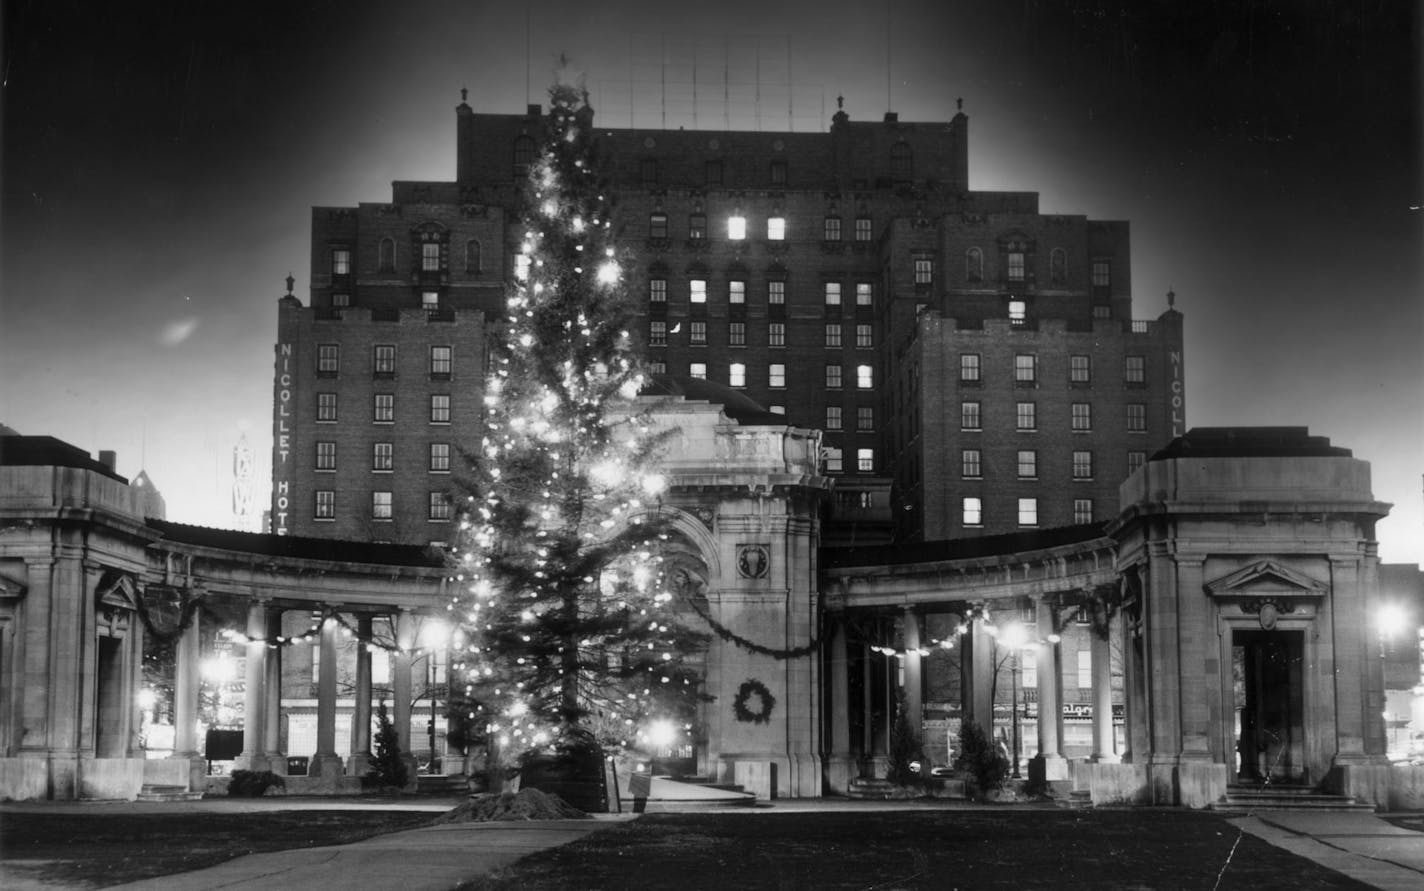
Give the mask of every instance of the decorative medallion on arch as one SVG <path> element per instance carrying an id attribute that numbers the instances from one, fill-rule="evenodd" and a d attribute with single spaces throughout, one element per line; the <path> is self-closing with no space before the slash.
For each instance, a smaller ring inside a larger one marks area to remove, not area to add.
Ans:
<path id="1" fill-rule="evenodd" d="M 1223 606 L 1235 606 L 1241 616 L 1254 616 L 1263 630 L 1273 630 L 1282 616 L 1313 618 L 1316 607 L 1328 592 L 1325 584 L 1268 558 L 1204 584 L 1204 591 Z"/>
<path id="2" fill-rule="evenodd" d="M 737 573 L 740 578 L 751 579 L 764 579 L 768 577 L 770 566 L 770 548 L 764 544 L 738 544 L 737 549 Z"/>

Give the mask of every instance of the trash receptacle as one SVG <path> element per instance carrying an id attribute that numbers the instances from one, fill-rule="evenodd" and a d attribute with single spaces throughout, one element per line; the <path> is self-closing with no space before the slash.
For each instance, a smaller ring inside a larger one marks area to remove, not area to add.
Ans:
<path id="1" fill-rule="evenodd" d="M 309 769 L 309 758 L 306 756 L 292 756 L 287 758 L 287 775 L 292 776 L 307 776 Z"/>

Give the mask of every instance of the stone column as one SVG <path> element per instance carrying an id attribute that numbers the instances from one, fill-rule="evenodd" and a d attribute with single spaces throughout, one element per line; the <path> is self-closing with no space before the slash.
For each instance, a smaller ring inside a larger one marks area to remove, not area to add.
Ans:
<path id="1" fill-rule="evenodd" d="M 912 608 L 906 608 L 903 615 L 903 637 L 905 649 L 904 662 L 904 675 L 905 707 L 912 727 L 917 734 L 922 733 L 923 721 L 923 658 L 917 651 L 921 646 L 921 632 L 919 616 Z"/>
<path id="2" fill-rule="evenodd" d="M 968 717 L 978 723 L 986 736 L 992 742 L 994 734 L 994 715 L 993 708 L 995 663 L 995 640 L 984 629 L 983 618 L 977 618 L 972 622 L 971 633 L 965 637 L 970 638 L 971 648 L 970 658 L 971 704 Z"/>
<path id="3" fill-rule="evenodd" d="M 1059 645 L 1049 640 L 1058 634 L 1054 605 L 1050 601 L 1042 599 L 1035 604 L 1036 634 L 1040 641 L 1034 652 L 1036 665 L 1038 710 L 1037 729 L 1038 753 L 1029 762 L 1029 778 L 1041 782 L 1067 779 L 1069 775 L 1068 763 L 1061 753 L 1061 712 L 1059 692 Z"/>
<path id="4" fill-rule="evenodd" d="M 286 756 L 281 750 L 282 681 L 282 648 L 269 649 L 266 662 L 266 697 L 264 719 L 264 750 L 272 772 L 286 775 Z M 269 610 L 267 620 L 267 635 L 271 640 L 281 636 L 283 610 L 275 607 Z"/>
<path id="5" fill-rule="evenodd" d="M 369 769 L 371 740 L 372 660 L 371 644 L 373 619 L 368 613 L 358 617 L 358 644 L 356 656 L 356 683 L 354 709 L 351 732 L 351 755 L 347 763 L 347 774 L 354 776 L 364 776 Z"/>
<path id="6" fill-rule="evenodd" d="M 848 664 L 847 639 L 844 615 L 832 615 L 830 619 L 832 625 L 829 658 L 830 712 L 831 724 L 830 749 L 827 761 L 827 779 L 832 792 L 844 794 L 855 771 L 850 745 Z"/>
<path id="7" fill-rule="evenodd" d="M 1098 635 L 1098 630 L 1095 626 L 1089 631 L 1093 703 L 1092 727 L 1093 733 L 1093 753 L 1090 760 L 1099 763 L 1120 763 L 1120 758 L 1116 752 L 1112 714 L 1111 668 L 1109 629 L 1103 629 L 1105 636 Z"/>
<path id="8" fill-rule="evenodd" d="M 175 701 L 174 714 L 175 736 L 174 760 L 186 760 L 189 764 L 189 791 L 203 792 L 206 787 L 206 761 L 198 746 L 197 723 L 200 706 L 201 610 L 193 615 L 191 623 L 179 636 L 175 650 Z"/>
<path id="9" fill-rule="evenodd" d="M 246 645 L 243 733 L 243 750 L 235 761 L 237 768 L 258 771 L 270 770 L 270 766 L 263 753 L 264 742 L 266 660 L 267 646 L 264 640 L 267 628 L 265 601 L 255 600 L 249 605 L 246 634 L 252 640 Z"/>
<path id="10" fill-rule="evenodd" d="M 317 747 L 310 766 L 310 775 L 322 777 L 339 777 L 343 770 L 342 760 L 335 750 L 335 715 L 337 692 L 336 663 L 337 636 L 339 624 L 334 617 L 328 617 L 321 623 L 320 640 L 317 717 Z"/>
<path id="11" fill-rule="evenodd" d="M 408 767 L 412 786 L 414 782 L 418 765 L 411 748 L 412 684 L 413 653 L 415 645 L 415 626 L 414 619 L 409 610 L 401 609 L 396 617 L 395 630 L 397 649 L 394 660 L 392 679 L 393 713 L 392 717 L 398 736 L 401 755 Z"/>
<path id="12" fill-rule="evenodd" d="M 873 751 L 873 678 L 872 659 L 878 655 L 871 650 L 869 643 L 861 643 L 862 653 L 862 736 L 861 755 L 865 762 L 864 770 L 868 770 Z"/>

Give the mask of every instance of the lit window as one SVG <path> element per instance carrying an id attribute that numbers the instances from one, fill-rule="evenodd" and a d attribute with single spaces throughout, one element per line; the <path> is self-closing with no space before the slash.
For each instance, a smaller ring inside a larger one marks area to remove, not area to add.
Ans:
<path id="1" fill-rule="evenodd" d="M 649 336 L 648 342 L 650 346 L 666 346 L 667 342 L 667 325 L 666 321 L 655 320 L 650 322 Z"/>
<path id="2" fill-rule="evenodd" d="M 704 321 L 691 321 L 689 325 L 689 342 L 693 345 L 705 345 L 707 342 L 707 323 Z"/>
<path id="3" fill-rule="evenodd" d="M 1071 431 L 1076 432 L 1088 432 L 1092 430 L 1091 403 L 1071 403 Z"/>
<path id="4" fill-rule="evenodd" d="M 430 363 L 429 372 L 431 377 L 437 379 L 448 379 L 452 373 L 453 361 L 453 349 L 449 346 L 431 346 L 430 351 Z"/>
<path id="5" fill-rule="evenodd" d="M 858 282 L 856 285 L 856 305 L 869 307 L 873 305 L 873 287 L 871 283 L 867 282 Z"/>
<path id="6" fill-rule="evenodd" d="M 823 235 L 823 239 L 828 242 L 839 242 L 841 238 L 842 219 L 837 216 L 827 216 L 824 220 Z"/>
<path id="7" fill-rule="evenodd" d="M 378 442 L 373 444 L 373 451 L 372 470 L 379 472 L 389 472 L 393 470 L 393 444 L 388 442 Z"/>
<path id="8" fill-rule="evenodd" d="M 785 218 L 777 216 L 768 218 L 767 225 L 767 236 L 769 240 L 784 240 L 785 236 Z"/>
<path id="9" fill-rule="evenodd" d="M 1076 450 L 1073 452 L 1072 475 L 1073 479 L 1080 480 L 1088 480 L 1093 478 L 1093 471 L 1092 452 L 1083 450 Z"/>
<path id="10" fill-rule="evenodd" d="M 395 345 L 374 345 L 373 350 L 373 370 L 375 375 L 388 377 L 394 374 L 395 368 Z"/>
<path id="11" fill-rule="evenodd" d="M 872 220 L 868 217 L 858 217 L 855 222 L 855 241 L 860 242 L 868 242 L 872 240 Z"/>
<path id="12" fill-rule="evenodd" d="M 728 300 L 730 304 L 744 304 L 746 300 L 746 282 L 741 280 L 731 280 L 728 284 Z"/>
<path id="13" fill-rule="evenodd" d="M 326 423 L 335 422 L 337 418 L 337 393 L 317 393 L 317 421 Z"/>
<path id="14" fill-rule="evenodd" d="M 1144 465 L 1146 458 L 1146 453 L 1143 451 L 1128 451 L 1127 458 L 1128 474 L 1134 473 Z"/>
<path id="15" fill-rule="evenodd" d="M 450 443 L 431 443 L 429 449 L 429 472 L 444 473 L 450 471 Z"/>
<path id="16" fill-rule="evenodd" d="M 745 346 L 746 342 L 746 322 L 730 322 L 728 332 L 728 342 L 730 346 Z"/>
<path id="17" fill-rule="evenodd" d="M 768 411 L 773 414 L 782 415 L 786 415 L 786 408 L 784 405 L 776 404 L 770 404 L 768 407 Z"/>
<path id="18" fill-rule="evenodd" d="M 334 318 L 344 318 L 344 310 L 350 306 L 350 295 L 346 293 L 334 293 L 331 297 Z"/>
<path id="19" fill-rule="evenodd" d="M 1022 670 L 1022 684 L 1025 689 L 1035 689 L 1037 685 L 1037 677 L 1036 654 L 1031 648 L 1019 653 Z"/>
<path id="20" fill-rule="evenodd" d="M 667 303 L 667 280 L 664 278 L 655 278 L 649 280 L 649 301 L 652 303 Z"/>
<path id="21" fill-rule="evenodd" d="M 519 253 L 514 258 L 514 276 L 517 281 L 527 281 L 531 264 L 531 259 L 529 255 L 524 253 Z"/>
<path id="22" fill-rule="evenodd" d="M 1054 248 L 1050 254 L 1050 274 L 1051 280 L 1055 283 L 1062 283 L 1067 281 L 1067 258 L 1066 251 L 1062 248 Z"/>
<path id="23" fill-rule="evenodd" d="M 315 469 L 319 471 L 334 471 L 336 467 L 336 443 L 332 441 L 318 441 L 316 445 L 315 462 Z"/>
<path id="24" fill-rule="evenodd" d="M 707 367 L 706 363 L 690 363 L 689 370 L 689 376 L 694 379 L 698 379 L 705 380 L 707 376 Z"/>
<path id="25" fill-rule="evenodd" d="M 447 495 L 443 492 L 430 492 L 428 504 L 428 520 L 433 521 L 449 521 L 451 513 L 451 507 Z"/>
<path id="26" fill-rule="evenodd" d="M 978 527 L 982 525 L 982 500 L 977 497 L 963 497 L 962 502 L 962 522 L 965 527 Z"/>
<path id="27" fill-rule="evenodd" d="M 1025 276 L 1025 256 L 1023 252 L 1019 251 L 1010 251 L 1007 256 L 1007 276 L 1009 281 L 1014 282 L 1020 282 L 1024 280 Z"/>
<path id="28" fill-rule="evenodd" d="M 837 282 L 828 282 L 824 284 L 824 301 L 826 306 L 837 306 L 841 305 L 841 284 Z"/>
<path id="29" fill-rule="evenodd" d="M 869 365 L 857 365 L 857 386 L 861 389 L 873 389 L 873 368 Z"/>
<path id="30" fill-rule="evenodd" d="M 392 493 L 388 491 L 372 492 L 372 518 L 376 520 L 391 520 L 393 515 L 393 502 Z"/>
<path id="31" fill-rule="evenodd" d="M 842 329 L 840 324 L 827 324 L 823 327 L 825 332 L 824 345 L 828 348 L 837 348 L 841 347 L 841 331 Z"/>
<path id="32" fill-rule="evenodd" d="M 961 473 L 964 478 L 978 478 L 982 476 L 981 457 L 981 451 L 977 449 L 962 449 L 961 454 Z"/>
<path id="33" fill-rule="evenodd" d="M 1038 525 L 1038 511 L 1037 498 L 1018 498 L 1018 524 L 1021 526 L 1032 527 Z"/>
<path id="34" fill-rule="evenodd" d="M 1093 503 L 1092 499 L 1074 499 L 1073 504 L 1073 522 L 1076 524 L 1084 524 L 1093 522 Z"/>
<path id="35" fill-rule="evenodd" d="M 867 406 L 861 406 L 857 408 L 857 430 L 863 432 L 874 431 L 874 408 Z"/>
<path id="36" fill-rule="evenodd" d="M 1020 479 L 1033 479 L 1037 477 L 1037 453 L 1033 450 L 1019 450 L 1017 453 L 1017 474 Z"/>
<path id="37" fill-rule="evenodd" d="M 1140 433 L 1146 431 L 1145 405 L 1140 403 L 1131 403 L 1126 406 L 1127 431 Z"/>
<path id="38" fill-rule="evenodd" d="M 977 382 L 981 380 L 981 356 L 977 354 L 960 354 L 960 380 L 964 382 Z"/>
<path id="39" fill-rule="evenodd" d="M 1109 262 L 1105 260 L 1093 260 L 1091 268 L 1091 282 L 1094 287 L 1106 288 L 1110 286 L 1111 282 L 1111 267 Z"/>
<path id="40" fill-rule="evenodd" d="M 394 394 L 374 394 L 374 405 L 373 420 L 377 423 L 392 423 L 394 419 Z"/>
<path id="41" fill-rule="evenodd" d="M 768 386 L 774 388 L 785 388 L 785 364 L 779 363 L 773 363 L 769 365 L 768 374 Z"/>
<path id="42" fill-rule="evenodd" d="M 331 251 L 331 272 L 335 275 L 346 275 L 350 274 L 350 265 L 351 253 L 349 249 L 345 248 L 336 248 Z"/>
<path id="43" fill-rule="evenodd" d="M 840 389 L 842 385 L 842 367 L 839 365 L 833 365 L 829 364 L 825 366 L 825 386 L 829 389 Z"/>
<path id="44" fill-rule="evenodd" d="M 856 327 L 856 347 L 862 349 L 868 349 L 873 348 L 873 326 L 869 324 L 858 324 Z"/>
<path id="45" fill-rule="evenodd" d="M 692 279 L 689 283 L 689 298 L 691 303 L 698 304 L 707 302 L 707 282 L 703 279 Z"/>
<path id="46" fill-rule="evenodd" d="M 1129 384 L 1140 384 L 1145 382 L 1145 357 L 1139 355 L 1125 356 L 1124 375 L 1124 381 Z"/>
<path id="47" fill-rule="evenodd" d="M 707 218 L 705 214 L 699 213 L 689 215 L 689 239 L 696 240 L 702 240 L 706 238 L 707 234 Z"/>
<path id="48" fill-rule="evenodd" d="M 320 344 L 318 348 L 317 361 L 317 376 L 334 376 L 338 374 L 339 368 L 339 346 L 335 344 Z"/>
<path id="49" fill-rule="evenodd" d="M 743 240 L 746 236 L 746 221 L 745 217 L 738 215 L 729 216 L 727 224 L 728 236 L 729 240 Z"/>
<path id="50" fill-rule="evenodd" d="M 825 470 L 828 472 L 843 472 L 843 454 L 841 449 L 836 447 L 828 447 L 824 449 L 825 461 Z"/>
<path id="51" fill-rule="evenodd" d="M 441 267 L 441 245 L 437 242 L 427 242 L 421 244 L 421 267 L 423 271 L 439 271 Z"/>
<path id="52" fill-rule="evenodd" d="M 786 329 L 785 323 L 774 322 L 768 324 L 768 345 L 772 347 L 785 347 Z"/>
<path id="53" fill-rule="evenodd" d="M 841 406 L 826 406 L 825 425 L 827 430 L 841 430 L 843 427 L 843 410 Z"/>
<path id="54" fill-rule="evenodd" d="M 1070 360 L 1070 382 L 1076 384 L 1089 384 L 1091 380 L 1091 357 L 1087 355 L 1071 355 Z"/>
<path id="55" fill-rule="evenodd" d="M 429 421 L 433 424 L 450 424 L 451 411 L 450 396 L 446 394 L 431 394 L 430 399 Z"/>
<path id="56" fill-rule="evenodd" d="M 1032 431 L 1036 429 L 1036 404 L 1032 402 L 1018 402 L 1016 406 L 1016 429 L 1020 431 Z"/>
<path id="57" fill-rule="evenodd" d="M 746 386 L 746 367 L 744 363 L 731 363 L 729 367 L 729 373 L 728 382 L 730 387 L 742 387 Z"/>
<path id="58" fill-rule="evenodd" d="M 314 518 L 318 520 L 331 520 L 335 518 L 335 490 L 317 490 L 315 493 Z"/>
<path id="59" fill-rule="evenodd" d="M 922 251 L 917 251 L 912 254 L 914 284 L 919 285 L 930 285 L 933 280 L 933 269 L 932 254 Z"/>
<path id="60" fill-rule="evenodd" d="M 466 242 L 465 249 L 465 269 L 467 273 L 477 273 L 481 271 L 482 267 L 482 250 L 480 242 L 477 240 L 471 239 Z"/>
<path id="61" fill-rule="evenodd" d="M 440 296 L 438 291 L 422 291 L 422 308 L 429 312 L 439 311 Z"/>
<path id="62" fill-rule="evenodd" d="M 785 281 L 770 281 L 768 284 L 768 305 L 781 305 L 785 303 Z"/>
<path id="63" fill-rule="evenodd" d="M 1078 687 L 1082 689 L 1091 689 L 1093 685 L 1092 680 L 1092 670 L 1091 649 L 1078 651 L 1076 679 Z"/>
<path id="64" fill-rule="evenodd" d="M 961 402 L 961 429 L 973 431 L 981 429 L 981 404 L 977 401 Z"/>
<path id="65" fill-rule="evenodd" d="M 668 236 L 668 217 L 666 213 L 658 213 L 649 214 L 649 237 L 656 239 L 666 239 Z"/>
<path id="66" fill-rule="evenodd" d="M 1008 304 L 1008 316 L 1013 326 L 1020 326 L 1024 324 L 1026 320 L 1026 302 L 1022 300 L 1010 300 Z"/>
<path id="67" fill-rule="evenodd" d="M 966 251 L 965 260 L 965 276 L 967 281 L 974 282 L 981 281 L 983 277 L 983 254 L 981 249 L 977 247 L 971 247 Z"/>
<path id="68" fill-rule="evenodd" d="M 650 373 L 656 375 L 665 375 L 667 372 L 667 366 L 665 361 L 661 360 L 652 360 L 649 367 Z"/>
<path id="69" fill-rule="evenodd" d="M 874 448 L 857 448 L 857 470 L 860 472 L 874 472 Z"/>
<path id="70" fill-rule="evenodd" d="M 1031 383 L 1036 382 L 1037 356 L 1032 354 L 1016 354 L 1015 359 L 1015 381 L 1019 383 Z"/>

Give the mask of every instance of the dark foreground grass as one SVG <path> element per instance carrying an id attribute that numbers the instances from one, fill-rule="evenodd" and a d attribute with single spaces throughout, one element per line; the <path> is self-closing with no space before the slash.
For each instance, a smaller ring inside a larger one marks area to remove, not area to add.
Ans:
<path id="1" fill-rule="evenodd" d="M 75 814 L 7 813 L 0 820 L 0 848 L 6 874 L 74 887 L 98 888 L 212 866 L 245 854 L 342 844 L 430 823 L 433 814 L 409 811 L 296 810 L 255 813 Z"/>
<path id="2" fill-rule="evenodd" d="M 650 815 L 591 835 L 574 844 L 530 856 L 498 874 L 467 886 L 471 889 L 746 889 L 875 889 L 1093 889 L 1099 891 L 1154 889 L 1368 889 L 1365 885 L 1238 831 L 1218 816 L 1182 811 L 960 811 Z"/>

